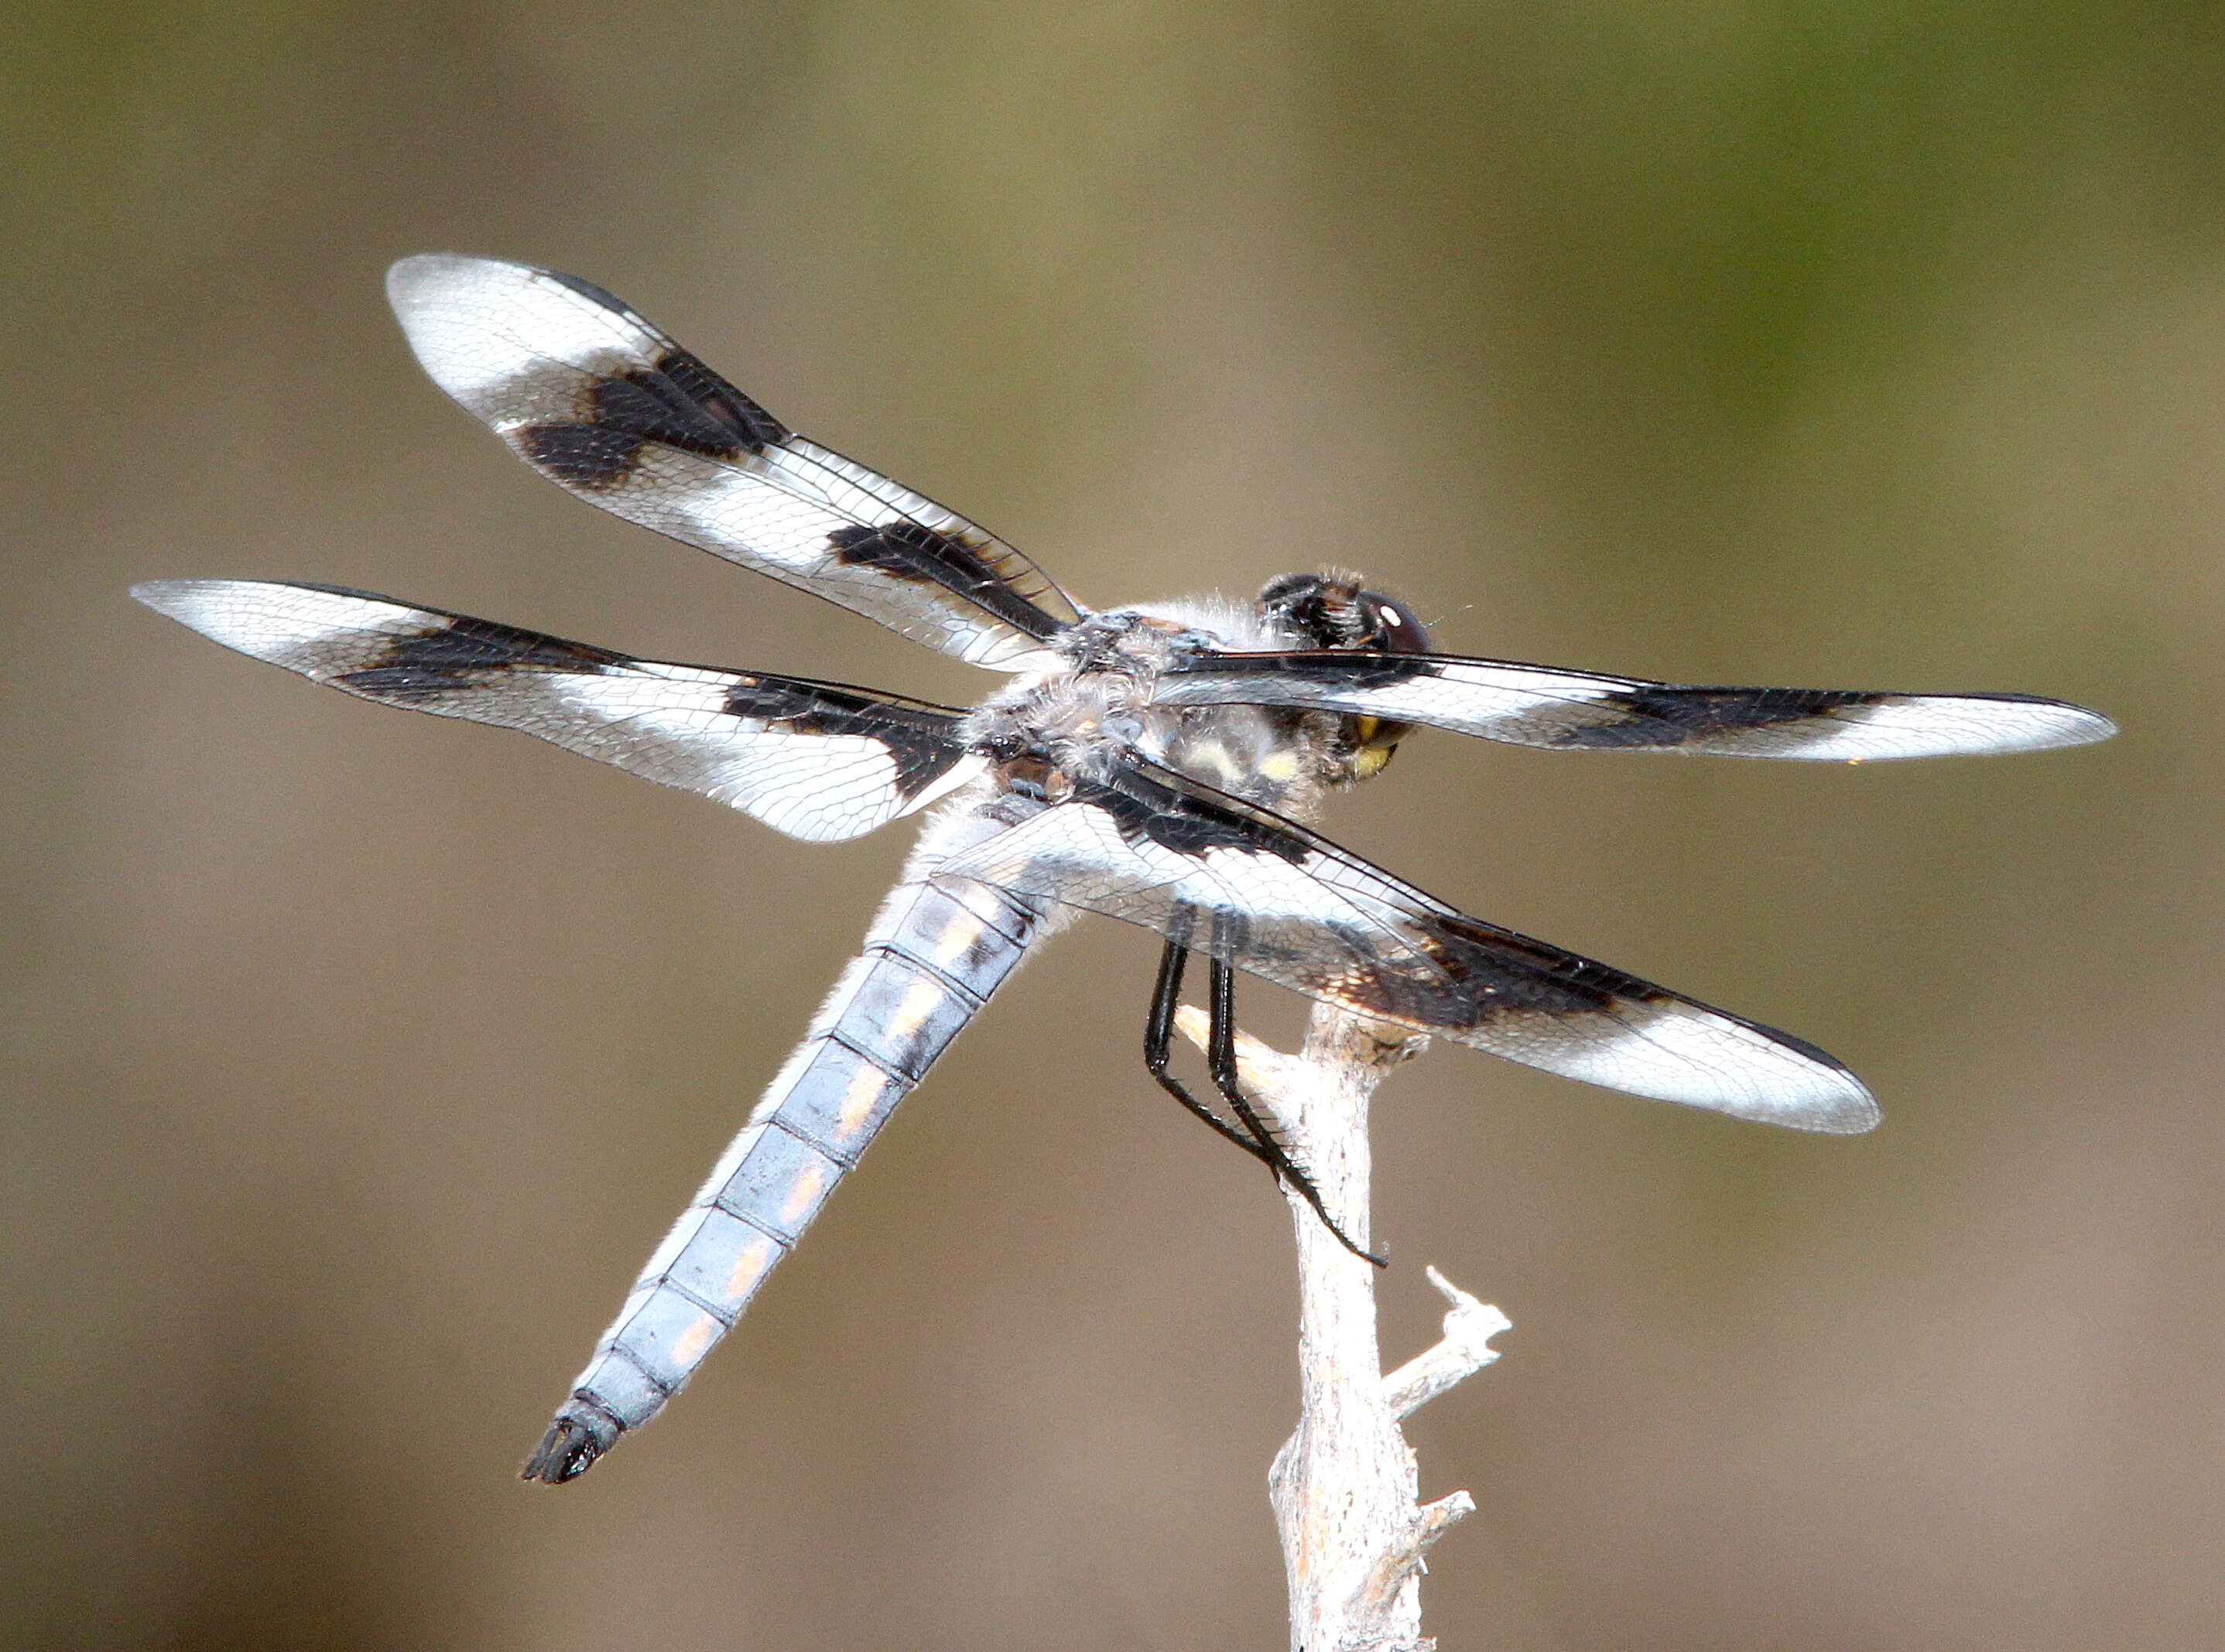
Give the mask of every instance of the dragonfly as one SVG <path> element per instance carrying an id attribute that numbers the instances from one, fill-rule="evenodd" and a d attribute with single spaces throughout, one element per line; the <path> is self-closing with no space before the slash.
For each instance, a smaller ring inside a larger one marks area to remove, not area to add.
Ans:
<path id="1" fill-rule="evenodd" d="M 432 253 L 393 265 L 386 290 L 410 345 L 431 378 L 546 479 L 603 510 L 838 604 L 1003 680 L 972 707 L 952 707 L 845 683 L 654 660 L 341 586 L 233 579 L 158 579 L 132 588 L 137 599 L 222 644 L 367 700 L 511 729 L 726 805 L 802 841 L 846 840 L 916 813 L 925 826 L 854 958 L 697 1194 L 651 1256 L 522 1472 L 529 1481 L 568 1483 L 661 1412 L 738 1320 L 905 1097 L 1036 945 L 1081 911 L 1154 930 L 1164 943 L 1144 1028 L 1145 1070 L 1187 1110 L 1267 1167 L 1350 1246 L 1277 1121 L 1238 1082 L 1233 978 L 1240 971 L 1345 1010 L 1597 1086 L 1809 1131 L 1861 1133 L 1880 1118 L 1872 1094 L 1841 1063 L 1810 1043 L 1463 912 L 1315 833 L 1308 824 L 1328 795 L 1378 775 L 1417 726 L 1543 749 L 1855 762 L 2078 746 L 2114 733 L 2107 718 L 2063 701 L 2023 695 L 1689 686 L 1435 651 L 1415 609 L 1343 568 L 1279 576 L 1247 603 L 1209 596 L 1093 610 L 1074 600 L 1018 549 L 954 512 L 799 434 L 612 294 L 578 277 L 493 258 Z M 1208 1101 L 1170 1071 L 1170 1033 L 1190 959 L 1207 972 Z"/>

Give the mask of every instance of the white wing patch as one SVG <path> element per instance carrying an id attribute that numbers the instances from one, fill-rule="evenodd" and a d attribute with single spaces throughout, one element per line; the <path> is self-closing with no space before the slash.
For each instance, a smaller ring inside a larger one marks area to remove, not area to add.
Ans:
<path id="1" fill-rule="evenodd" d="M 605 731 L 610 739 L 594 755 L 624 752 L 665 764 L 685 752 L 694 760 L 689 788 L 798 839 L 841 841 L 905 812 L 897 761 L 884 741 L 871 737 L 835 735 L 804 737 L 778 730 L 764 720 L 734 717 L 724 710 L 726 687 L 708 671 L 643 663 L 640 671 L 561 678 L 552 684 L 552 697 L 562 708 L 549 718 L 548 728 L 580 727 Z M 536 726 L 527 731 L 557 737 Z"/>

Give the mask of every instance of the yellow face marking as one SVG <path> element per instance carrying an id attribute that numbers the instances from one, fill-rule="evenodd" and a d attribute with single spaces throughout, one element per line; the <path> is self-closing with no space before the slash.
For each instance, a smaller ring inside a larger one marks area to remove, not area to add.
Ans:
<path id="1" fill-rule="evenodd" d="M 1364 780 L 1372 778 L 1387 766 L 1396 747 L 1364 747 L 1354 755 L 1354 770 L 1359 778 Z"/>
<path id="2" fill-rule="evenodd" d="M 826 1185 L 825 1166 L 815 1161 L 807 1162 L 799 1171 L 783 1210 L 783 1221 L 791 1224 L 801 1222 L 815 1206 Z"/>
<path id="3" fill-rule="evenodd" d="M 769 1269 L 775 1247 L 770 1237 L 760 1236 L 754 1238 L 735 1258 L 725 1291 L 725 1300 L 728 1304 L 738 1305 L 747 1298 Z"/>
<path id="4" fill-rule="evenodd" d="M 887 1079 L 878 1069 L 866 1064 L 860 1067 L 839 1104 L 837 1117 L 841 1136 L 846 1139 L 861 1128 L 883 1093 Z"/>
<path id="5" fill-rule="evenodd" d="M 675 1360 L 683 1367 L 692 1366 L 717 1338 L 720 1328 L 718 1320 L 707 1313 L 699 1316 L 675 1341 L 672 1351 Z"/>
<path id="6" fill-rule="evenodd" d="M 909 1037 L 940 1004 L 944 997 L 944 990 L 939 983 L 929 978 L 922 978 L 913 984 L 889 1019 L 886 1030 L 896 1039 Z"/>
<path id="7" fill-rule="evenodd" d="M 961 908 L 954 915 L 937 940 L 935 957 L 936 962 L 947 965 L 957 959 L 974 943 L 986 926 L 983 919 L 976 914 Z"/>

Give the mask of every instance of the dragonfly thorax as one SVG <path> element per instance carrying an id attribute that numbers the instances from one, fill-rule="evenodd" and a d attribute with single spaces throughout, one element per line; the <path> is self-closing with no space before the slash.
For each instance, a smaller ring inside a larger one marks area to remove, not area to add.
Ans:
<path id="1" fill-rule="evenodd" d="M 1020 798 L 1055 801 L 1074 779 L 1099 780 L 1139 757 L 1277 813 L 1304 818 L 1314 814 L 1324 794 L 1379 772 L 1402 727 L 1365 718 L 1290 708 L 1246 705 L 1167 706 L 1156 703 L 1159 680 L 1202 653 L 1271 653 L 1322 648 L 1382 650 L 1383 625 L 1366 616 L 1391 611 L 1391 600 L 1321 576 L 1294 576 L 1271 585 L 1261 602 L 1246 605 L 1209 596 L 1092 613 L 1063 631 L 1051 644 L 1055 665 L 1023 676 L 982 704 L 967 721 L 966 734 L 995 765 L 1003 788 Z M 1311 584 L 1296 600 L 1278 604 L 1267 599 L 1301 579 Z"/>

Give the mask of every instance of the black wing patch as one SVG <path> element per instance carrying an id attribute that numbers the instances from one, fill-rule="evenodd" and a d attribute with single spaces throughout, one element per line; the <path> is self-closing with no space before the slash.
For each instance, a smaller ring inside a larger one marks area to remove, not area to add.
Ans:
<path id="1" fill-rule="evenodd" d="M 853 838 L 946 794 L 981 769 L 954 734 L 959 713 L 891 695 L 804 680 L 646 661 L 584 643 L 336 587 L 246 581 L 155 581 L 133 587 L 136 598 L 216 641 L 367 699 L 526 731 L 574 751 L 736 807 L 789 835 L 814 841 Z"/>
<path id="2" fill-rule="evenodd" d="M 1315 709 L 1436 726 L 1506 743 L 1557 750 L 1666 750 L 1765 758 L 1854 761 L 2041 750 L 2095 743 L 2116 731 L 2108 718 L 2059 700 L 2008 694 L 1940 695 L 1772 687 L 1689 687 L 1486 659 L 1320 651 L 1196 655 L 1161 679 L 1155 698 L 1163 706 L 1252 704 Z"/>
<path id="3" fill-rule="evenodd" d="M 1077 784 L 1072 796 L 945 863 L 942 872 L 1096 911 L 1169 934 L 1232 965 L 1309 996 L 1372 1016 L 1421 1029 L 1525 1064 L 1609 1087 L 1803 1129 L 1850 1134 L 1872 1128 L 1879 1115 L 1868 1092 L 1837 1061 L 1812 1046 L 1560 948 L 1469 917 L 1296 825 L 1162 769 L 1137 770 Z"/>
<path id="4" fill-rule="evenodd" d="M 1022 554 L 974 523 L 794 432 L 612 294 L 582 280 L 510 263 L 447 254 L 404 258 L 389 272 L 389 296 L 419 358 L 433 378 L 543 475 L 577 496 L 625 518 L 821 596 L 971 663 L 1009 668 L 1079 616 L 1073 604 Z"/>

